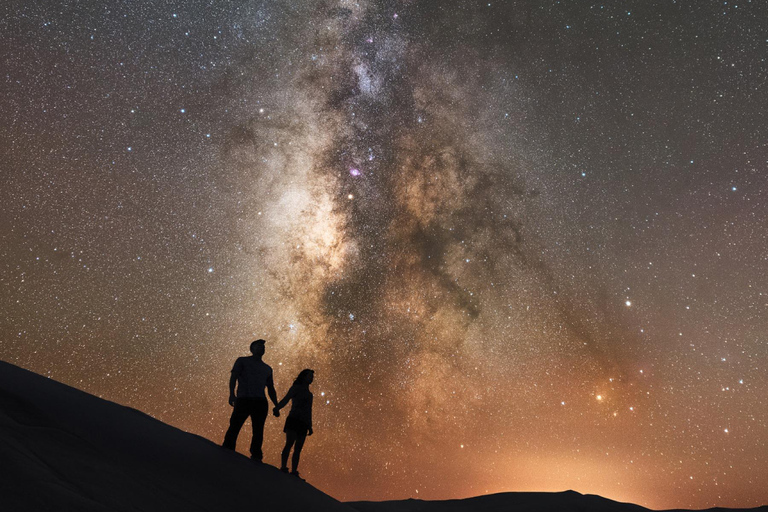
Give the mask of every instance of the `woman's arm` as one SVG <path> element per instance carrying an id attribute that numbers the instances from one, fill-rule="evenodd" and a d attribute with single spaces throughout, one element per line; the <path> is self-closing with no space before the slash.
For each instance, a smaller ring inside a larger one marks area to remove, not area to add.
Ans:
<path id="1" fill-rule="evenodd" d="M 313 424 L 312 416 L 313 416 L 312 412 L 313 406 L 313 396 L 314 395 L 310 394 L 309 407 L 309 417 L 310 421 L 309 424 L 308 435 L 312 435 L 313 433 L 312 422 Z"/>
<path id="2" fill-rule="evenodd" d="M 280 402 L 276 404 L 275 409 L 278 411 L 287 405 L 287 404 L 293 397 L 296 393 L 296 388 L 295 386 L 291 386 L 291 387 L 285 396 Z"/>

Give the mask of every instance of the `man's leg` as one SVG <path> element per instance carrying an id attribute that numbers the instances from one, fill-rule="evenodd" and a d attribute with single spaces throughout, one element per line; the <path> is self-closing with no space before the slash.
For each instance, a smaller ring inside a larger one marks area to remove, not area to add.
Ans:
<path id="1" fill-rule="evenodd" d="M 253 459 L 261 461 L 263 458 L 262 448 L 265 422 L 268 414 L 268 403 L 266 399 L 262 400 L 256 400 L 251 411 L 251 416 L 253 431 L 251 446 L 251 455 Z"/>
<path id="2" fill-rule="evenodd" d="M 230 420 L 230 425 L 225 435 L 225 438 L 222 446 L 235 451 L 237 437 L 242 427 L 250 412 L 245 401 L 241 399 L 236 399 Z"/>

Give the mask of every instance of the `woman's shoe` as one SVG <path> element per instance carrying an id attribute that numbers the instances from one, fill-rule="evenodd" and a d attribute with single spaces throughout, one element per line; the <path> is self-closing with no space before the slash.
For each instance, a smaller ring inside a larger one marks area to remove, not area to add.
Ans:
<path id="1" fill-rule="evenodd" d="M 304 479 L 300 476 L 299 472 L 294 470 L 289 473 L 293 476 L 294 476 L 303 481 Z"/>
<path id="2" fill-rule="evenodd" d="M 286 467 L 282 467 L 281 466 L 280 471 L 284 473 L 289 473 L 289 469 Z"/>

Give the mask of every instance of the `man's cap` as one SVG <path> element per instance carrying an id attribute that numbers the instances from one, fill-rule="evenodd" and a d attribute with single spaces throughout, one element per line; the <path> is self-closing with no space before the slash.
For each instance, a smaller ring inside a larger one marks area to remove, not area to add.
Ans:
<path id="1" fill-rule="evenodd" d="M 262 339 L 258 339 L 254 341 L 253 340 L 252 344 L 265 344 L 266 342 L 266 340 Z"/>

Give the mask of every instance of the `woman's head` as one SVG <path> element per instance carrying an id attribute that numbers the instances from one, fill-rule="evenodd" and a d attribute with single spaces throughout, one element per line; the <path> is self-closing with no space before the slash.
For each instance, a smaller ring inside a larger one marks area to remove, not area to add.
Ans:
<path id="1" fill-rule="evenodd" d="M 293 385 L 308 385 L 312 383 L 314 378 L 314 370 L 310 369 L 303 369 L 299 374 L 295 380 Z"/>

